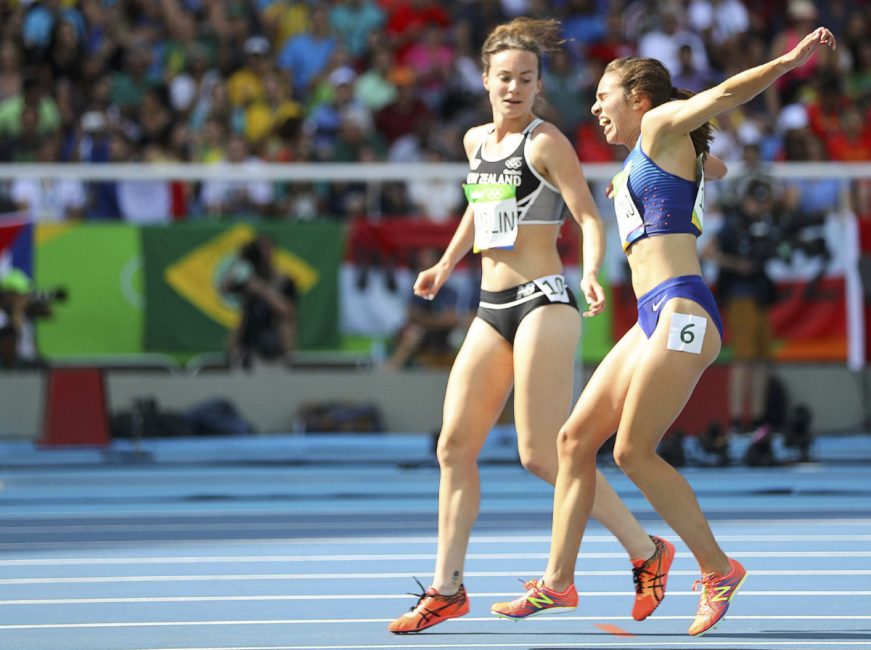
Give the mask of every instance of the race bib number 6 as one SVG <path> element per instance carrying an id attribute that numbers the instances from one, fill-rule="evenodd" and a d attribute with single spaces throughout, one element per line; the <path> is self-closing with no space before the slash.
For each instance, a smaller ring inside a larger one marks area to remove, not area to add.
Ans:
<path id="1" fill-rule="evenodd" d="M 707 318 L 689 314 L 673 313 L 670 319 L 667 349 L 700 354 L 702 349 L 707 323 Z"/>

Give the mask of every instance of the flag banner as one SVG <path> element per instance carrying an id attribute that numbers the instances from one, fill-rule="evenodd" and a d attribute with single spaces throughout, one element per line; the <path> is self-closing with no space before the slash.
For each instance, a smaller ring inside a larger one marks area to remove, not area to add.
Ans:
<path id="1" fill-rule="evenodd" d="M 325 221 L 306 223 L 186 223 L 142 228 L 142 248 L 144 261 L 145 327 L 145 351 L 185 354 L 222 351 L 226 349 L 230 330 L 239 323 L 240 312 L 234 297 L 221 292 L 219 287 L 222 276 L 240 249 L 258 234 L 267 236 L 275 243 L 277 266 L 293 279 L 299 291 L 299 327 L 298 346 L 302 349 L 339 348 L 338 319 L 338 270 L 344 245 L 344 228 L 339 224 Z"/>
<path id="2" fill-rule="evenodd" d="M 420 250 L 431 249 L 438 256 L 445 250 L 459 222 L 435 223 L 415 218 L 395 218 L 373 222 L 361 218 L 352 223 L 340 275 L 341 332 L 345 335 L 358 335 L 376 337 L 390 337 L 405 323 L 407 306 L 417 274 Z M 469 253 L 458 265 L 447 282 L 457 293 L 460 307 L 470 315 L 476 310 L 480 291 L 480 256 Z M 579 305 L 586 305 L 579 291 L 580 271 L 580 232 L 576 223 L 569 217 L 563 226 L 557 244 L 564 266 L 567 283 L 579 299 Z M 608 350 L 611 339 L 611 316 L 607 312 L 594 318 L 583 320 L 581 354 L 584 360 L 600 360 Z"/>
<path id="3" fill-rule="evenodd" d="M 143 307 L 138 229 L 134 225 L 102 223 L 81 224 L 65 223 L 40 223 L 35 228 L 36 267 L 35 280 L 37 289 L 44 291 L 66 290 L 67 298 L 52 300 L 52 317 L 37 320 L 38 344 L 43 355 L 47 357 L 135 354 L 143 352 L 142 337 Z"/>

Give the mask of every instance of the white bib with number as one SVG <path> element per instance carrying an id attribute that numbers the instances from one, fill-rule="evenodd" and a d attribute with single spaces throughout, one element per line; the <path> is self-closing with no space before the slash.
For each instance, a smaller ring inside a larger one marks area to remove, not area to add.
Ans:
<path id="1" fill-rule="evenodd" d="M 634 202 L 629 189 L 628 183 L 632 162 L 630 162 L 623 170 L 614 176 L 612 180 L 616 218 L 624 251 L 634 239 L 633 234 L 644 227 L 641 214 Z"/>
<path id="2" fill-rule="evenodd" d="M 555 275 L 546 276 L 533 280 L 534 284 L 538 287 L 551 302 L 569 303 L 569 299 L 565 277 L 559 273 Z"/>
<path id="3" fill-rule="evenodd" d="M 515 186 L 504 184 L 464 184 L 463 187 L 473 211 L 474 221 L 474 252 L 497 248 L 512 249 L 516 241 L 518 230 L 518 212 Z"/>
<path id="4" fill-rule="evenodd" d="M 669 326 L 667 349 L 688 352 L 699 354 L 702 350 L 707 323 L 707 318 L 700 316 L 675 312 L 671 316 Z"/>

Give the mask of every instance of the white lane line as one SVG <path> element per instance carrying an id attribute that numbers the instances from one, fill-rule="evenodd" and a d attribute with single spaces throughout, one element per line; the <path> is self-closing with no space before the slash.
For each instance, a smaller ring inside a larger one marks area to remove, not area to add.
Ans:
<path id="1" fill-rule="evenodd" d="M 150 582 L 253 581 L 276 580 L 329 580 L 409 578 L 411 574 L 405 573 L 304 574 L 288 573 L 272 573 L 268 574 L 193 574 L 159 575 L 103 576 L 46 577 L 9 578 L 0 580 L 0 585 L 121 583 Z M 815 570 L 785 570 L 781 571 L 765 570 L 758 572 L 751 570 L 754 575 L 852 575 L 868 575 L 868 570 L 844 570 L 835 571 Z M 537 575 L 541 573 L 541 566 L 536 570 L 495 572 L 465 572 L 465 577 L 517 577 L 525 575 Z M 628 571 L 578 571 L 575 575 L 626 575 Z M 698 571 L 672 571 L 670 575 L 685 575 L 698 576 Z"/>
<path id="2" fill-rule="evenodd" d="M 0 566 L 9 566 L 29 564 L 74 563 L 96 564 L 101 563 L 122 563 L 132 560 L 146 562 L 150 560 L 156 561 L 241 562 L 261 562 L 282 561 L 299 556 L 281 555 L 255 556 L 245 555 L 241 556 L 209 556 L 195 557 L 181 556 L 177 558 L 112 558 L 0 560 Z M 747 542 L 770 543 L 781 542 L 805 544 L 811 542 L 871 542 L 871 534 L 770 535 L 738 535 L 716 534 L 718 542 Z M 395 546 L 398 541 L 396 537 L 364 538 L 333 537 L 327 538 L 265 540 L 261 539 L 233 539 L 232 543 L 257 543 L 262 545 L 272 542 L 295 546 L 302 545 L 316 547 L 327 545 L 384 545 Z M 549 535 L 530 535 L 526 536 L 480 536 L 471 538 L 470 545 L 483 544 L 504 544 L 519 545 L 540 543 L 549 545 L 551 539 Z M 423 545 L 435 547 L 436 542 L 435 535 L 420 537 L 403 537 L 399 540 L 402 545 Z M 615 537 L 608 535 L 586 535 L 583 540 L 584 545 L 597 544 L 619 545 Z M 69 527 L 52 527 L 45 532 L 71 532 Z M 84 531 L 102 530 L 100 526 L 81 526 Z M 198 540 L 183 540 L 187 545 Z M 6 530 L 0 527 L 0 534 Z"/>
<path id="3" fill-rule="evenodd" d="M 800 646 L 805 648 L 832 646 L 844 647 L 853 646 L 869 647 L 866 641 L 765 641 L 758 642 L 740 641 L 724 641 L 694 640 L 675 642 L 641 642 L 628 639 L 627 641 L 585 642 L 559 642 L 560 648 L 605 648 L 609 647 L 630 648 L 645 648 L 658 647 L 675 648 L 679 647 L 696 648 L 716 648 L 720 649 L 741 648 L 751 645 L 755 648 L 770 647 L 774 648 Z M 141 648 L 136 650 L 387 650 L 399 647 L 415 649 L 422 648 L 460 648 L 466 650 L 473 650 L 477 648 L 505 648 L 520 647 L 534 650 L 547 647 L 523 643 L 519 644 L 513 643 L 485 644 L 480 643 L 448 644 L 415 644 L 403 643 L 399 645 L 345 645 L 339 646 L 332 644 L 327 646 L 238 646 L 167 648 Z"/>
<path id="4" fill-rule="evenodd" d="M 69 541 L 0 542 L 0 549 L 8 550 L 63 549 L 85 549 L 103 545 L 108 541 L 118 547 L 148 544 L 172 544 L 176 547 L 201 545 L 211 540 L 193 539 L 178 540 L 174 538 L 144 539 Z M 364 543 L 396 544 L 397 538 L 389 537 L 377 539 L 348 536 L 350 537 L 322 537 L 301 539 L 297 537 L 255 538 L 234 538 L 226 542 L 245 546 L 314 545 L 329 543 L 355 544 Z M 808 519 L 769 520 L 765 522 L 767 528 L 786 528 L 799 527 L 803 530 L 847 525 L 854 529 L 871 525 L 871 519 L 856 518 L 852 519 Z M 347 531 L 372 528 L 373 524 L 365 522 L 322 522 L 315 525 L 318 529 L 336 529 Z M 412 523 L 396 524 L 389 522 L 378 522 L 379 530 L 399 529 L 406 533 L 416 528 L 434 528 L 431 524 L 416 525 Z M 711 522 L 715 529 L 744 525 L 758 526 L 758 520 L 729 519 L 731 520 Z M 478 529 L 497 528 L 501 529 L 520 528 L 502 520 L 497 522 L 480 521 L 475 524 Z M 185 517 L 192 516 L 221 515 L 232 516 L 238 513 L 217 511 L 213 513 L 185 513 Z M 401 537 L 403 542 L 407 539 L 416 540 L 420 543 L 433 542 L 435 535 L 428 537 Z M 286 524 L 282 527 L 287 530 L 302 528 L 311 531 L 313 524 L 301 525 Z M 794 537 L 788 535 L 785 541 L 800 542 L 802 535 Z M 67 518 L 83 518 L 88 515 L 63 515 Z M 34 514 L 29 512 L 27 517 L 18 514 L 18 518 L 29 518 Z M 43 512 L 41 516 L 62 516 Z M 718 539 L 727 539 L 717 532 Z M 119 518 L 121 513 L 111 516 Z"/>
<path id="5" fill-rule="evenodd" d="M 252 626 L 275 625 L 325 625 L 348 624 L 379 624 L 388 623 L 393 619 L 351 618 L 347 619 L 284 619 L 238 620 L 184 621 L 109 622 L 75 623 L 19 624 L 0 625 L 0 630 L 90 629 L 98 628 L 169 627 L 200 626 Z M 869 616 L 837 616 L 831 617 L 803 616 L 730 616 L 728 620 L 767 620 L 771 621 L 790 620 L 867 620 Z M 534 619 L 536 624 L 564 621 L 631 621 L 631 618 L 623 616 L 567 616 L 562 613 L 559 617 L 541 618 Z M 500 625 L 508 624 L 495 617 L 466 617 L 450 620 L 452 625 L 476 622 L 494 622 Z M 693 616 L 653 616 L 648 620 L 674 620 L 681 621 L 692 620 Z"/>
<path id="6" fill-rule="evenodd" d="M 409 600 L 409 594 L 320 594 L 318 595 L 274 595 L 252 596 L 186 596 L 162 597 L 93 598 L 31 599 L 9 600 L 0 600 L 0 606 L 29 605 L 80 605 L 103 604 L 220 602 L 294 601 L 375 600 Z M 767 597 L 772 596 L 782 597 L 863 596 L 871 595 L 871 591 L 841 590 L 809 590 L 801 591 L 759 590 L 753 591 L 741 590 L 742 597 L 749 596 Z M 586 598 L 611 597 L 625 597 L 632 592 L 627 591 L 595 592 L 582 590 L 581 595 Z M 516 592 L 481 592 L 468 594 L 472 597 L 491 598 L 500 598 L 516 596 Z M 668 591 L 670 597 L 698 597 L 698 592 L 688 591 Z M 871 615 L 863 618 L 871 619 Z M 560 620 L 567 620 L 564 616 Z"/>
<path id="7" fill-rule="evenodd" d="M 435 560 L 436 555 L 432 553 L 406 554 L 330 554 L 326 555 L 214 556 L 144 557 L 35 559 L 0 560 L 0 566 L 104 565 L 129 564 L 197 564 L 220 563 L 291 563 L 322 562 L 326 563 L 343 562 L 376 562 L 385 561 L 393 563 L 403 561 Z M 742 558 L 871 558 L 871 551 L 833 550 L 814 551 L 735 551 L 729 553 L 731 557 Z M 548 552 L 516 553 L 470 553 L 466 555 L 466 560 L 513 560 L 548 559 Z M 616 559 L 625 559 L 625 552 L 581 552 L 578 557 L 583 560 Z M 688 552 L 677 552 L 675 558 L 693 558 L 692 554 Z"/>

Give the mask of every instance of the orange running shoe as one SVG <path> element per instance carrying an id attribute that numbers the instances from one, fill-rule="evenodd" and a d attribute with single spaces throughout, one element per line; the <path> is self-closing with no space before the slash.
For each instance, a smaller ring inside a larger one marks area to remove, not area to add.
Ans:
<path id="1" fill-rule="evenodd" d="M 730 558 L 731 571 L 725 577 L 715 573 L 707 574 L 693 584 L 694 592 L 700 584 L 702 591 L 696 617 L 689 629 L 689 636 L 699 636 L 713 629 L 725 615 L 728 609 L 731 599 L 738 591 L 747 577 L 747 572 L 739 562 Z"/>
<path id="2" fill-rule="evenodd" d="M 388 631 L 397 634 L 410 634 L 419 632 L 446 620 L 463 616 L 469 612 L 469 602 L 464 585 L 461 584 L 456 594 L 450 595 L 441 595 L 432 587 L 425 589 L 422 594 L 417 594 L 419 599 L 416 605 L 408 612 L 396 619 L 388 625 Z M 423 585 L 415 579 L 423 590 Z"/>
<path id="3" fill-rule="evenodd" d="M 652 614 L 664 598 L 669 571 L 675 555 L 675 548 L 671 543 L 664 539 L 654 536 L 650 536 L 655 545 L 655 552 L 649 559 L 633 561 L 633 577 L 636 594 L 632 615 L 635 620 L 642 621 Z"/>
<path id="4" fill-rule="evenodd" d="M 495 603 L 491 607 L 491 612 L 498 616 L 517 620 L 540 614 L 545 612 L 560 613 L 574 610 L 578 604 L 578 595 L 574 585 L 570 585 L 564 592 L 557 592 L 543 585 L 542 580 L 530 580 L 524 583 L 527 593 L 512 601 Z"/>

